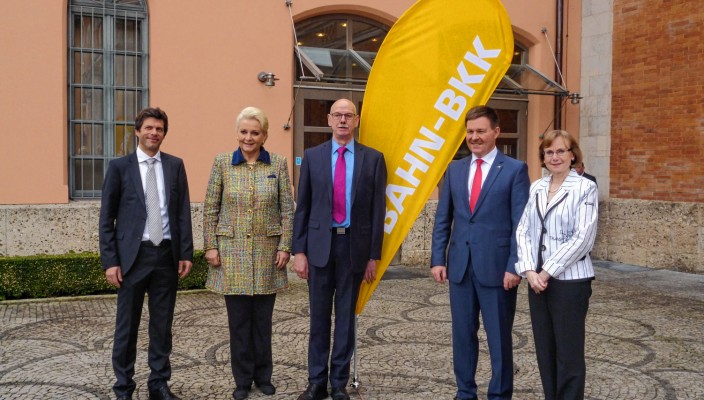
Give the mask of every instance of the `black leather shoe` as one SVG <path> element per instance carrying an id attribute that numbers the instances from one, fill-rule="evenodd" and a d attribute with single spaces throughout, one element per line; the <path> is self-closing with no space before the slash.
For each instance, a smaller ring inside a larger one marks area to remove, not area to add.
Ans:
<path id="1" fill-rule="evenodd" d="M 325 385 L 309 384 L 307 388 L 298 398 L 298 400 L 319 400 L 326 399 L 328 396 L 327 388 Z"/>
<path id="2" fill-rule="evenodd" d="M 236 400 L 243 400 L 247 398 L 250 390 L 251 390 L 251 386 L 237 386 L 234 392 L 233 393 L 233 399 Z"/>
<path id="3" fill-rule="evenodd" d="M 173 394 L 167 385 L 163 385 L 157 389 L 149 389 L 149 400 L 180 400 L 180 398 Z"/>
<path id="4" fill-rule="evenodd" d="M 255 383 L 255 384 L 263 394 L 270 396 L 270 395 L 274 395 L 276 391 L 276 388 L 270 383 L 272 382 L 264 382 L 262 383 Z"/>
<path id="5" fill-rule="evenodd" d="M 333 387 L 331 391 L 331 396 L 333 400 L 350 400 L 350 397 L 345 387 Z"/>

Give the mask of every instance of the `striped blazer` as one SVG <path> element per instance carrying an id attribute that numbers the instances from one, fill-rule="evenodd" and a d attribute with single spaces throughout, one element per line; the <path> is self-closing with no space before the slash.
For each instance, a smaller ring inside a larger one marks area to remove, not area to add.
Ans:
<path id="1" fill-rule="evenodd" d="M 516 235 L 518 247 L 518 261 L 515 266 L 516 272 L 525 277 L 525 271 L 536 270 L 540 251 L 542 251 L 543 269 L 556 279 L 563 280 L 588 279 L 594 277 L 594 270 L 589 253 L 593 246 L 596 237 L 598 216 L 598 195 L 596 183 L 578 175 L 573 169 L 549 203 L 547 199 L 551 176 L 544 177 L 534 182 L 531 186 L 529 199 L 517 228 Z M 544 236 L 541 246 L 541 232 Z"/>

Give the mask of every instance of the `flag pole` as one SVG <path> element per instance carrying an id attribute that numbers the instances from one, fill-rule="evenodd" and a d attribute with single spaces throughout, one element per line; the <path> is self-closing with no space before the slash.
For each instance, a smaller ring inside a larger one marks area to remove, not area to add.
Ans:
<path id="1" fill-rule="evenodd" d="M 357 339 L 358 321 L 359 315 L 355 315 L 355 324 L 354 335 L 355 339 L 354 351 L 353 378 L 352 382 L 350 386 L 355 389 L 358 389 L 360 385 L 358 373 L 358 360 Z"/>

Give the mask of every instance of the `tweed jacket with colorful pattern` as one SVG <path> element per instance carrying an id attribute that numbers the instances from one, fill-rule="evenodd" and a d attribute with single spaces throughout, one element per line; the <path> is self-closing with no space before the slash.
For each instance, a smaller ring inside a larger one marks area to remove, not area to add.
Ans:
<path id="1" fill-rule="evenodd" d="M 288 285 L 286 269 L 277 270 L 275 263 L 277 251 L 291 252 L 293 204 L 291 184 L 286 158 L 269 152 L 262 148 L 259 159 L 252 165 L 242 162 L 243 158 L 239 149 L 233 153 L 222 153 L 215 157 L 204 204 L 204 250 L 218 249 L 221 263 L 219 267 L 210 267 L 206 283 L 207 288 L 218 293 L 242 295 L 271 294 L 286 289 Z"/>

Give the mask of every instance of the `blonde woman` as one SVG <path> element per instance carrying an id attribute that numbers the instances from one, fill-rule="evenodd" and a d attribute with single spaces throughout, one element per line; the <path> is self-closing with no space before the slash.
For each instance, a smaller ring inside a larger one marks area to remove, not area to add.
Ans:
<path id="1" fill-rule="evenodd" d="M 291 185 L 286 158 L 266 151 L 263 146 L 267 138 L 268 121 L 261 109 L 246 107 L 237 118 L 237 138 L 239 145 L 235 152 L 216 155 L 208 185 L 204 207 L 204 243 L 205 257 L 210 266 L 206 284 L 208 289 L 224 295 L 229 324 L 232 371 L 236 385 L 232 398 L 239 400 L 247 398 L 253 382 L 265 395 L 274 395 L 275 389 L 271 382 L 273 368 L 271 342 L 273 310 L 277 293 L 288 287 L 286 267 L 291 251 L 293 205 Z"/>

